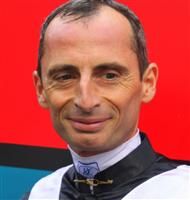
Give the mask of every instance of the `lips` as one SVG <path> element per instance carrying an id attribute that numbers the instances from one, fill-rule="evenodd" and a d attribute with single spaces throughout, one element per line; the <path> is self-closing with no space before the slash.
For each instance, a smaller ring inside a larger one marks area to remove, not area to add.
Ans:
<path id="1" fill-rule="evenodd" d="M 101 130 L 105 125 L 108 120 L 109 120 L 111 119 L 107 117 L 105 118 L 69 118 L 69 120 L 71 124 L 72 127 L 76 130 L 80 132 L 96 132 Z"/>

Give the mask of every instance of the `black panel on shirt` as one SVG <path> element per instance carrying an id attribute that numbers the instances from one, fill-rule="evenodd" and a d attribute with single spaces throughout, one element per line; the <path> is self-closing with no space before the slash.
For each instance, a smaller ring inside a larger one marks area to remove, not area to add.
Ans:
<path id="1" fill-rule="evenodd" d="M 112 185 L 101 185 L 94 187 L 94 193 L 95 194 L 91 195 L 89 186 L 81 183 L 77 184 L 72 181 L 75 179 L 87 179 L 81 175 L 77 173 L 74 167 L 70 168 L 64 176 L 63 176 L 59 199 L 64 200 L 108 200 L 112 199 L 115 200 L 119 200 L 126 196 L 129 192 L 142 183 L 156 175 L 175 168 L 179 165 L 184 164 L 190 164 L 190 162 L 177 161 L 168 159 L 162 155 L 155 153 L 150 144 L 146 136 L 141 133 L 141 145 L 139 146 L 132 152 L 126 157 L 114 165 L 97 174 L 94 178 L 103 181 L 110 179 L 114 181 Z"/>

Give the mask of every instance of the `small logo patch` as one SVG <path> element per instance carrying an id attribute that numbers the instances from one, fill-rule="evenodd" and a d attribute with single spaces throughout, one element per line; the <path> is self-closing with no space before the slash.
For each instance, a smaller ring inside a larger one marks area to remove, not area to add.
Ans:
<path id="1" fill-rule="evenodd" d="M 100 171 L 98 165 L 99 164 L 95 162 L 86 164 L 87 163 L 83 163 L 79 161 L 78 164 L 78 169 L 80 174 L 88 178 L 92 178 L 93 177 Z"/>

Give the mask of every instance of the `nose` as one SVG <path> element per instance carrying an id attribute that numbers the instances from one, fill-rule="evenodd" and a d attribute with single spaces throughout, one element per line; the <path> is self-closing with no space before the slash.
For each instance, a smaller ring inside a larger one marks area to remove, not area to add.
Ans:
<path id="1" fill-rule="evenodd" d="M 74 103 L 76 107 L 81 109 L 81 110 L 85 112 L 89 112 L 94 111 L 92 110 L 100 105 L 100 97 L 97 90 L 96 91 L 95 82 L 94 84 L 90 77 L 81 77 L 80 81 L 76 90 L 77 90 L 76 93 L 74 100 Z"/>

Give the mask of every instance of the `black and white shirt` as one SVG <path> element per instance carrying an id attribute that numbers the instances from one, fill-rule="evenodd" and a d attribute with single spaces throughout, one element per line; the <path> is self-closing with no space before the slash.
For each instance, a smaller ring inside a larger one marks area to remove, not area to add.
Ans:
<path id="1" fill-rule="evenodd" d="M 111 200 L 144 199 L 190 199 L 190 162 L 172 160 L 154 152 L 145 134 L 140 133 L 140 137 L 141 141 L 139 145 L 126 156 L 117 162 L 105 169 L 98 171 L 92 178 L 82 175 L 76 165 L 69 165 L 58 170 L 37 182 L 25 199 L 32 200 L 48 199 L 61 200 Z M 92 182 L 96 184 L 101 181 L 104 183 L 94 186 L 87 184 L 93 177 Z"/>

